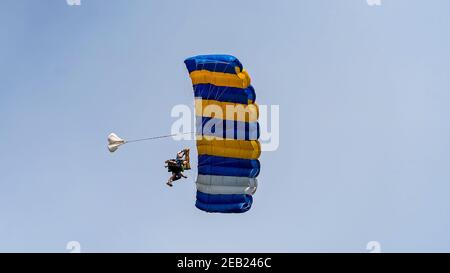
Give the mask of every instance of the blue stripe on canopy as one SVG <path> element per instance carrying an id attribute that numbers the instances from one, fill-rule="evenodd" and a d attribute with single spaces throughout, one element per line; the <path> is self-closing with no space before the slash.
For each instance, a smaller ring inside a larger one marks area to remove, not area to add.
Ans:
<path id="1" fill-rule="evenodd" d="M 225 73 L 236 74 L 235 67 L 238 67 L 242 72 L 243 67 L 240 61 L 236 57 L 229 55 L 224 55 L 218 54 L 220 55 L 200 55 L 188 58 L 184 62 L 189 72 L 190 73 L 197 70 L 207 70 L 213 72 L 221 72 Z"/>
<path id="2" fill-rule="evenodd" d="M 198 174 L 211 175 L 233 176 L 254 178 L 258 176 L 260 171 L 260 164 L 259 160 L 255 159 L 254 160 L 246 159 L 232 158 L 215 156 L 207 155 L 198 155 Z"/>
<path id="3" fill-rule="evenodd" d="M 209 117 L 202 117 L 196 116 L 196 135 L 203 135 L 212 136 L 229 139 L 246 140 L 257 140 L 260 135 L 260 130 L 258 122 L 244 122 L 238 121 L 217 119 Z"/>
<path id="4" fill-rule="evenodd" d="M 208 212 L 231 213 L 242 213 L 248 211 L 251 207 L 253 200 L 252 196 L 248 195 L 240 194 L 218 194 L 216 195 L 203 193 L 197 190 L 196 198 L 197 196 L 196 207 L 199 209 Z"/>
<path id="5" fill-rule="evenodd" d="M 230 102 L 234 103 L 247 104 L 255 102 L 256 98 L 256 93 L 252 85 L 246 88 L 241 88 L 222 86 L 217 86 L 209 83 L 207 84 L 199 84 L 193 85 L 194 93 L 195 98 L 201 98 L 207 100 L 214 100 L 224 102 Z"/>

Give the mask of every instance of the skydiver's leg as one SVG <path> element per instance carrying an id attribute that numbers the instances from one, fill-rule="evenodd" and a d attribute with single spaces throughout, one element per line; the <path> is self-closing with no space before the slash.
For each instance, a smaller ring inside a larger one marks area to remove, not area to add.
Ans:
<path id="1" fill-rule="evenodd" d="M 171 187 L 173 186 L 172 182 L 177 179 L 175 179 L 175 174 L 173 174 L 169 179 L 167 183 L 166 184 Z"/>
<path id="2" fill-rule="evenodd" d="M 186 179 L 188 177 L 186 176 L 185 176 L 181 171 L 180 176 Z"/>
<path id="3" fill-rule="evenodd" d="M 173 181 L 179 180 L 181 178 L 180 173 L 177 173 L 173 175 Z"/>
<path id="4" fill-rule="evenodd" d="M 178 173 L 174 173 L 170 178 L 168 182 L 166 184 L 170 186 L 171 187 L 173 186 L 173 182 L 179 180 L 181 178 L 179 174 Z"/>

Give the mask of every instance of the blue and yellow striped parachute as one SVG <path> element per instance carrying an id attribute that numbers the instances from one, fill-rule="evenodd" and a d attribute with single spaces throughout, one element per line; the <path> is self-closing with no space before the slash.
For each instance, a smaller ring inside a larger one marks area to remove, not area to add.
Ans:
<path id="1" fill-rule="evenodd" d="M 195 107 L 198 162 L 197 193 L 196 207 L 207 212 L 230 213 L 240 213 L 248 211 L 251 207 L 253 200 L 252 196 L 255 192 L 257 187 L 257 177 L 260 171 L 260 163 L 258 159 L 261 153 L 261 147 L 258 140 L 260 132 L 258 121 L 259 112 L 258 107 L 255 103 L 256 95 L 254 88 L 250 84 L 250 77 L 236 57 L 229 55 L 201 55 L 186 59 L 185 63 L 192 81 L 195 99 Z"/>

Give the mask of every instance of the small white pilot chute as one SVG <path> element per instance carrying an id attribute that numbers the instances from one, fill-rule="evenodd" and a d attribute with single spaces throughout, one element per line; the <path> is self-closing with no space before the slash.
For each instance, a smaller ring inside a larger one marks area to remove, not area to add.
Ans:
<path id="1" fill-rule="evenodd" d="M 130 140 L 125 140 L 119 137 L 114 133 L 109 134 L 108 139 L 108 150 L 112 153 L 116 151 L 121 145 L 129 143 L 136 142 L 165 138 L 189 134 L 193 134 L 195 132 L 185 132 L 183 133 L 179 133 L 167 135 L 157 136 L 145 138 Z"/>
<path id="2" fill-rule="evenodd" d="M 126 141 L 117 136 L 115 133 L 111 133 L 108 137 L 108 150 L 112 153 L 116 151 L 121 145 L 126 143 Z"/>

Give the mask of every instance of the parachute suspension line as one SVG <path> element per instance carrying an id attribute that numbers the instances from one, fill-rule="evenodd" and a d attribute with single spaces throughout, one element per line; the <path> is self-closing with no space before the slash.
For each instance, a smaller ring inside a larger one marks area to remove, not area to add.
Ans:
<path id="1" fill-rule="evenodd" d="M 196 132 L 188 132 L 184 133 L 180 133 L 153 137 L 145 138 L 130 140 L 125 140 L 117 136 L 115 133 L 111 133 L 108 137 L 108 150 L 112 153 L 116 151 L 121 145 L 128 143 L 144 141 L 158 139 L 171 137 L 175 136 L 191 134 L 195 133 Z"/>
<path id="2" fill-rule="evenodd" d="M 196 133 L 194 132 L 188 132 L 184 133 L 181 133 L 166 135 L 159 136 L 146 138 L 132 140 L 128 140 L 124 142 L 126 143 L 128 143 L 144 141 L 156 139 L 166 138 L 175 136 L 191 134 Z"/>
<path id="3" fill-rule="evenodd" d="M 211 84 L 210 83 L 208 90 L 206 100 L 210 100 L 211 95 L 214 90 L 215 87 Z M 225 92 L 228 88 L 228 86 L 226 86 L 221 92 L 220 94 L 216 94 L 214 98 L 211 99 L 216 100 L 217 100 L 221 98 L 221 97 Z M 225 73 L 230 64 L 228 61 L 224 67 L 223 71 L 220 72 Z M 217 65 L 218 63 L 222 63 L 224 62 L 215 61 L 214 64 L 214 69 L 212 70 L 216 71 Z M 206 120 L 204 121 L 202 121 L 202 129 L 204 126 L 208 121 Z M 206 63 L 206 62 L 202 64 L 202 70 Z M 198 64 L 196 64 L 196 68 L 198 69 Z M 197 85 L 195 88 L 195 91 L 197 91 Z"/>
<path id="4" fill-rule="evenodd" d="M 216 96 L 212 99 L 217 100 L 221 97 L 224 92 L 225 91 L 228 89 L 228 86 L 224 88 L 224 90 L 222 90 L 220 95 L 217 98 L 217 93 Z M 211 92 L 214 90 L 211 90 L 212 85 L 211 83 L 208 91 L 207 100 L 211 99 L 210 98 Z M 223 71 L 220 72 L 225 73 L 227 69 L 228 68 L 230 63 L 226 63 L 225 67 L 224 67 Z M 214 65 L 214 71 L 216 71 L 217 63 L 219 63 L 220 62 L 215 62 Z"/>
<path id="5" fill-rule="evenodd" d="M 215 98 L 213 99 L 218 100 L 221 98 L 221 97 L 225 92 L 228 88 L 228 86 L 226 86 L 221 92 L 219 96 L 217 93 Z M 227 69 L 230 63 L 227 63 L 224 69 L 223 73 L 225 73 L 225 72 Z"/>

